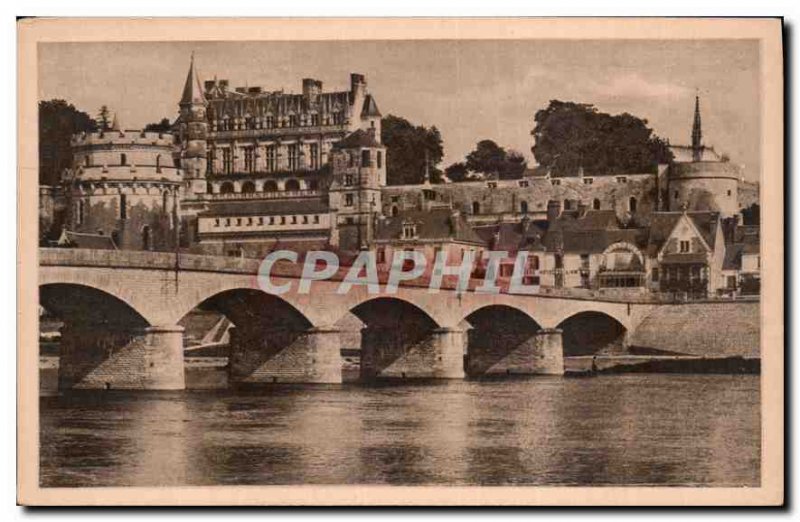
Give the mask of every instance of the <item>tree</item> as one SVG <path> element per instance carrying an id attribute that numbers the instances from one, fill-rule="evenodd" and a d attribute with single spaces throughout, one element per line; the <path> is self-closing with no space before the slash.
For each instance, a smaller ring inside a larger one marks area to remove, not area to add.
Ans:
<path id="1" fill-rule="evenodd" d="M 163 118 L 157 123 L 150 123 L 145 126 L 144 131 L 147 132 L 170 132 L 172 127 L 169 118 Z"/>
<path id="2" fill-rule="evenodd" d="M 418 184 L 423 182 L 426 169 L 426 157 L 428 162 L 427 166 L 431 183 L 440 183 L 442 173 L 437 166 L 441 161 L 444 154 L 441 135 L 438 129 L 434 126 L 427 128 L 423 126 L 415 126 L 406 119 L 392 115 L 388 115 L 381 120 L 381 140 L 387 150 L 387 181 L 388 185 L 411 184 Z"/>
<path id="3" fill-rule="evenodd" d="M 110 121 L 110 111 L 106 105 L 102 105 L 99 110 L 96 122 L 99 129 L 104 131 L 110 129 L 111 126 Z"/>
<path id="4" fill-rule="evenodd" d="M 66 169 L 71 167 L 73 162 L 70 140 L 74 134 L 82 132 L 92 132 L 97 130 L 96 122 L 90 115 L 77 109 L 72 105 L 61 99 L 39 101 L 39 183 L 43 185 L 53 185 L 58 183 L 62 172 Z"/>
<path id="5" fill-rule="evenodd" d="M 469 181 L 470 175 L 469 170 L 464 162 L 456 162 L 447 167 L 444 172 L 446 176 L 450 181 L 455 182 Z"/>
<path id="6" fill-rule="evenodd" d="M 527 167 L 527 163 L 522 155 L 515 151 L 507 151 L 491 140 L 481 140 L 477 144 L 475 149 L 467 155 L 465 164 L 467 169 L 473 172 L 477 172 L 482 173 L 494 179 L 520 179 Z"/>
<path id="7" fill-rule="evenodd" d="M 575 175 L 581 167 L 588 175 L 616 174 L 642 172 L 654 172 L 658 164 L 671 162 L 673 157 L 666 142 L 654 134 L 647 125 L 647 121 L 627 113 L 612 115 L 598 111 L 593 105 L 551 100 L 547 108 L 536 112 L 534 128 L 531 133 L 536 141 L 531 150 L 539 164 L 550 169 L 553 176 Z"/>

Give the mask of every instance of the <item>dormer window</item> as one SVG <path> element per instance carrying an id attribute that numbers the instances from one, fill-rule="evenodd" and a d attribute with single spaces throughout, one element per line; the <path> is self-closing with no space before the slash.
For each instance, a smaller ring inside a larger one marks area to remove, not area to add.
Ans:
<path id="1" fill-rule="evenodd" d="M 403 223 L 403 239 L 413 239 L 417 237 L 417 228 L 415 223 Z"/>

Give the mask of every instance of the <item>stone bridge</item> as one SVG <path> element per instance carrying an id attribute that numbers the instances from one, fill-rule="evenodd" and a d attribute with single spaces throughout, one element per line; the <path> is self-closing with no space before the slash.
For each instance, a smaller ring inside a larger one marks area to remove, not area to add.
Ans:
<path id="1" fill-rule="evenodd" d="M 424 284 L 402 284 L 394 294 L 369 294 L 365 286 L 354 286 L 344 295 L 336 291 L 346 272 L 346 266 L 329 280 L 314 281 L 308 294 L 297 292 L 301 268 L 293 264 L 277 264 L 272 271 L 272 284 L 291 284 L 291 291 L 280 296 L 264 293 L 257 284 L 258 260 L 156 252 L 112 251 L 43 248 L 39 250 L 39 304 L 63 320 L 59 385 L 64 388 L 183 389 L 184 385 L 182 319 L 194 309 L 215 310 L 233 322 L 229 368 L 231 382 L 240 384 L 276 382 L 334 383 L 342 382 L 341 339 L 349 330 L 360 336 L 362 379 L 461 378 L 492 374 L 562 374 L 564 353 L 588 353 L 615 343 L 625 345 L 629 333 L 658 305 L 651 302 L 614 299 L 597 296 L 534 295 L 477 293 L 473 289 L 459 293 L 448 282 L 435 294 Z"/>

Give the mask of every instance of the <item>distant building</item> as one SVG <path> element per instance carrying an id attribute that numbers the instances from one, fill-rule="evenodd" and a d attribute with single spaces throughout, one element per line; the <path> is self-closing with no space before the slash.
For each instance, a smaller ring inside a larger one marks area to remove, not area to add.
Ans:
<path id="1" fill-rule="evenodd" d="M 468 252 L 472 252 L 476 260 L 482 257 L 487 245 L 458 211 L 446 208 L 433 208 L 422 210 L 408 210 L 389 217 L 384 217 L 378 220 L 374 246 L 376 253 L 376 259 L 379 270 L 386 271 L 390 270 L 395 251 L 415 251 L 421 253 L 426 260 L 425 275 L 430 276 L 436 257 L 442 252 L 448 266 L 458 266 L 462 261 Z M 404 270 L 410 269 L 413 263 L 408 262 Z"/>
<path id="2" fill-rule="evenodd" d="M 724 219 L 733 216 L 740 212 L 739 197 L 739 185 L 743 180 L 741 167 L 731 162 L 716 153 L 712 147 L 706 147 L 702 141 L 702 133 L 699 95 L 695 100 L 695 109 L 692 133 L 692 146 L 672 145 L 670 148 L 675 158 L 670 166 L 666 182 L 659 185 L 665 203 L 663 209 L 674 211 L 685 209 L 690 210 L 719 212 Z"/>
<path id="3" fill-rule="evenodd" d="M 172 134 L 122 129 L 116 116 L 112 127 L 98 132 L 75 135 L 72 140 L 73 168 L 64 175 L 63 183 L 67 208 L 66 227 L 72 232 L 108 236 L 118 248 L 138 250 L 168 250 L 174 248 L 177 235 L 179 194 L 182 183 L 181 174 L 173 161 L 174 142 Z"/>
<path id="4" fill-rule="evenodd" d="M 239 253 L 252 257 L 262 256 L 279 241 L 286 248 L 304 249 L 309 242 L 356 250 L 361 242 L 369 240 L 371 215 L 380 210 L 380 186 L 385 183 L 385 148 L 380 144 L 381 114 L 362 74 L 351 74 L 349 91 L 324 92 L 321 80 L 303 79 L 301 93 L 287 93 L 252 87 L 230 89 L 227 80 L 207 80 L 201 84 L 192 59 L 179 105 L 181 114 L 175 124 L 179 143 L 178 155 L 186 176 L 183 212 L 190 244 L 207 253 Z"/>

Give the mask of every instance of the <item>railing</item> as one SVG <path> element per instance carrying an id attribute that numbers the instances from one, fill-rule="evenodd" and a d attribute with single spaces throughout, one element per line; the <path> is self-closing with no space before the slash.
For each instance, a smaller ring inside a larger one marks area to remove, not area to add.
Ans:
<path id="1" fill-rule="evenodd" d="M 217 129 L 209 132 L 209 139 L 231 138 L 236 139 L 246 138 L 279 137 L 285 142 L 292 141 L 288 135 L 294 134 L 299 135 L 337 133 L 346 133 L 348 129 L 347 124 L 337 124 L 333 125 L 299 126 L 290 126 L 254 129 L 248 129 L 226 130 Z"/>
<path id="2" fill-rule="evenodd" d="M 71 266 L 129 268 L 161 270 L 186 270 L 256 275 L 261 262 L 260 259 L 163 252 L 104 250 L 61 248 L 39 248 L 39 266 Z M 745 296 L 723 297 L 712 296 L 695 299 L 684 299 L 673 294 L 649 292 L 643 289 L 641 293 L 621 295 L 617 292 L 578 288 L 539 287 L 534 294 L 519 294 L 541 297 L 637 304 L 673 304 L 686 303 L 759 302 L 759 296 Z M 302 273 L 302 263 L 279 261 L 274 264 L 270 274 L 278 277 L 299 278 Z M 401 286 L 427 288 L 430 282 L 430 273 L 414 280 L 401 282 Z M 457 285 L 457 276 L 443 276 L 441 288 L 447 290 L 455 289 Z M 351 267 L 343 264 L 329 280 L 336 281 L 344 280 Z M 388 278 L 389 268 L 384 265 L 378 269 L 379 281 L 383 285 Z M 482 283 L 482 279 L 472 278 L 467 292 L 471 292 Z M 509 293 L 508 280 L 497 280 L 502 293 Z"/>
<path id="3" fill-rule="evenodd" d="M 322 192 L 318 190 L 299 190 L 295 191 L 248 192 L 218 193 L 206 193 L 198 195 L 198 199 L 217 200 L 227 200 L 276 199 L 307 197 L 317 197 L 321 196 Z"/>

